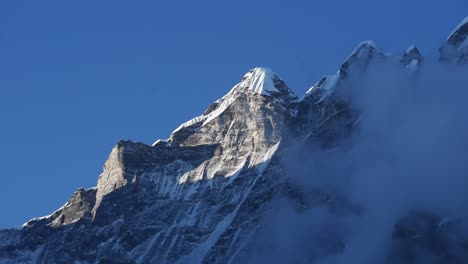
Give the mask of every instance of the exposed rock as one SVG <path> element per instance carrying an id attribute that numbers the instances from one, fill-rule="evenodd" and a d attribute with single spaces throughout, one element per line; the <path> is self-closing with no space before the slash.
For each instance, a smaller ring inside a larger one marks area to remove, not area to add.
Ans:
<path id="1" fill-rule="evenodd" d="M 372 42 L 367 41 L 360 44 L 346 60 L 336 74 L 324 77 L 307 92 L 303 99 L 299 100 L 278 75 L 266 68 L 253 68 L 223 97 L 215 102 L 201 115 L 179 126 L 167 140 L 158 140 L 152 146 L 128 141 L 119 141 L 109 155 L 95 189 L 78 189 L 64 206 L 48 216 L 32 219 L 22 229 L 0 230 L 0 263 L 28 262 L 33 263 L 243 263 L 253 250 L 251 242 L 262 228 L 262 216 L 276 198 L 286 197 L 294 203 L 299 211 L 315 207 L 325 207 L 337 215 L 362 215 L 364 210 L 345 198 L 318 188 L 306 193 L 290 183 L 282 159 L 287 156 L 289 147 L 298 145 L 307 150 L 325 151 L 337 147 L 344 147 L 359 126 L 360 114 L 348 92 L 359 87 L 351 87 L 351 80 L 370 69 L 373 64 L 396 60 L 403 73 L 408 66 L 421 64 L 423 59 L 416 47 L 410 47 L 401 58 L 394 59 L 380 52 Z M 417 252 L 430 252 L 439 263 L 460 263 L 467 258 L 467 241 L 457 220 L 447 220 L 430 212 L 411 212 L 395 223 L 391 251 L 388 256 L 389 263 L 415 263 Z M 441 50 L 441 60 L 465 60 L 463 45 L 468 31 L 465 22 L 454 32 Z M 324 237 L 326 248 L 323 254 L 330 255 L 344 250 L 347 246 L 340 236 Z M 310 262 L 312 257 L 301 261 Z"/>
<path id="2" fill-rule="evenodd" d="M 440 56 L 440 61 L 445 62 L 466 63 L 468 60 L 468 16 L 461 23 L 449 36 L 446 42 L 442 46 L 439 50 Z"/>
<path id="3" fill-rule="evenodd" d="M 419 68 L 422 64 L 424 60 L 423 56 L 420 53 L 420 52 L 416 46 L 412 45 L 405 52 L 400 59 L 400 61 L 403 65 L 412 70 L 415 70 Z"/>

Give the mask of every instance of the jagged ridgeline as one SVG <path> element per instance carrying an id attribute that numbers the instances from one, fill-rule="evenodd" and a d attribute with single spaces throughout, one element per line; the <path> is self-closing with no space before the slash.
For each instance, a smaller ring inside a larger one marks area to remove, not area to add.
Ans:
<path id="1" fill-rule="evenodd" d="M 281 160 L 292 146 L 326 152 L 349 141 L 360 122 L 361 110 L 353 106 L 349 91 L 355 88 L 350 81 L 372 68 L 376 63 L 397 65 L 403 75 L 417 75 L 424 63 L 423 57 L 415 46 L 411 46 L 400 56 L 393 56 L 383 53 L 369 40 L 358 45 L 334 75 L 325 76 L 312 86 L 302 98 L 298 98 L 282 79 L 269 68 L 255 68 L 247 72 L 240 81 L 224 96 L 209 106 L 203 114 L 179 126 L 167 140 L 158 140 L 152 146 L 130 141 L 119 141 L 112 150 L 97 181 L 97 187 L 89 189 L 78 189 L 64 206 L 49 215 L 30 220 L 20 229 L 0 230 L 0 263 L 244 263 L 250 260 L 253 239 L 262 229 L 262 218 L 274 200 L 284 197 L 298 203 L 298 208 L 331 207 L 343 213 L 361 214 L 361 209 L 338 199 L 330 199 L 330 195 L 317 190 L 314 204 L 301 199 L 302 193 L 290 183 L 288 173 Z M 468 249 L 463 253 L 449 254 L 452 248 L 461 246 L 451 239 L 457 229 L 447 229 L 446 234 L 437 233 L 442 221 L 442 216 L 424 212 L 412 213 L 395 222 L 395 249 L 404 248 L 405 256 L 389 256 L 389 263 L 396 259 L 401 263 L 412 263 L 411 250 L 431 250 L 439 263 L 462 263 L 454 260 L 468 260 Z M 462 68 L 468 57 L 468 17 L 450 35 L 439 51 L 441 63 L 449 63 Z M 324 255 L 344 250 L 346 243 L 335 243 Z M 420 231 L 427 235 L 416 241 L 410 240 Z M 294 263 L 310 263 L 312 259 L 298 260 Z"/>

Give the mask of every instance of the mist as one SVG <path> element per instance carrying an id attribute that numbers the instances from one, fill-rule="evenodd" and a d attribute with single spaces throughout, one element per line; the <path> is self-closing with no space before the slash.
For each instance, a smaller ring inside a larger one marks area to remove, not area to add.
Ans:
<path id="1" fill-rule="evenodd" d="M 299 144 L 288 149 L 289 153 L 282 161 L 292 185 L 305 194 L 321 193 L 329 197 L 325 202 L 317 203 L 317 195 L 304 195 L 310 206 L 300 211 L 292 200 L 278 199 L 263 218 L 265 226 L 253 242 L 255 250 L 251 258 L 251 263 L 318 263 L 322 264 L 365 263 L 410 263 L 407 259 L 389 258 L 395 254 L 395 225 L 413 212 L 427 212 L 441 219 L 439 225 L 453 221 L 460 223 L 454 241 L 468 240 L 468 234 L 463 226 L 467 218 L 468 190 L 468 111 L 466 102 L 468 97 L 468 67 L 435 63 L 426 63 L 416 71 L 409 71 L 396 62 L 373 65 L 362 75 L 348 81 L 336 93 L 350 101 L 353 108 L 359 111 L 359 120 L 351 136 L 335 148 L 325 150 Z M 426 251 L 411 255 L 411 263 L 441 263 L 441 257 Z M 449 251 L 459 249 L 455 242 L 449 242 L 456 245 L 450 246 L 448 255 L 458 257 L 468 254 Z"/>

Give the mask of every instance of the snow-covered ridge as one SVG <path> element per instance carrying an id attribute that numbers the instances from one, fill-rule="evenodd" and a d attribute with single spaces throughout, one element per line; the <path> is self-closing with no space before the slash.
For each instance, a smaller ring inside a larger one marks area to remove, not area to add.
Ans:
<path id="1" fill-rule="evenodd" d="M 417 49 L 415 45 L 412 45 L 408 47 L 406 51 L 406 53 L 411 53 L 412 51 Z"/>
<path id="2" fill-rule="evenodd" d="M 320 100 L 322 100 L 326 97 L 332 94 L 340 77 L 340 72 L 337 72 L 336 74 L 323 77 L 322 79 L 307 90 L 305 96 L 309 95 L 317 89 L 319 89 L 323 92 L 322 96 Z"/>
<path id="3" fill-rule="evenodd" d="M 401 56 L 400 61 L 408 70 L 413 71 L 419 69 L 420 65 L 423 63 L 424 59 L 420 53 L 418 48 L 414 45 L 412 45 L 406 49 L 405 53 Z"/>
<path id="4" fill-rule="evenodd" d="M 328 75 L 323 77 L 316 83 L 308 89 L 304 97 L 305 98 L 309 96 L 316 91 L 320 91 L 321 96 L 318 102 L 320 102 L 333 93 L 336 87 L 340 81 L 344 78 L 345 74 L 349 71 L 353 64 L 355 64 L 361 61 L 369 60 L 372 56 L 372 53 L 377 53 L 378 51 L 377 47 L 374 42 L 370 40 L 366 40 L 358 44 L 357 46 L 346 59 L 342 65 L 339 71 L 332 75 Z"/>
<path id="5" fill-rule="evenodd" d="M 460 28 L 467 24 L 468 24 L 468 16 L 466 17 L 462 20 L 462 21 L 450 34 L 447 38 L 447 40 L 451 38 L 459 29 L 460 31 Z"/>
<path id="6" fill-rule="evenodd" d="M 274 97 L 277 101 L 282 103 L 286 105 L 290 102 L 297 99 L 297 97 L 294 93 L 281 79 L 278 75 L 269 68 L 263 67 L 257 67 L 250 70 L 243 76 L 242 81 L 233 88 L 231 92 L 250 93 L 257 94 L 269 97 Z"/>
<path id="7" fill-rule="evenodd" d="M 71 203 L 69 199 L 65 204 L 58 209 L 51 213 L 51 214 L 39 217 L 36 217 L 31 219 L 22 225 L 22 228 L 27 227 L 34 223 L 34 222 L 38 222 L 38 221 L 50 219 L 56 217 L 62 213 L 65 208 L 71 205 Z M 73 196 L 81 192 L 82 191 L 90 191 L 92 190 L 97 191 L 97 187 L 93 187 L 86 189 L 82 188 L 78 188 L 78 189 L 73 195 Z"/>
<path id="8" fill-rule="evenodd" d="M 468 17 L 466 17 L 454 30 L 449 36 L 448 35 L 447 41 L 452 43 L 453 44 L 457 45 L 459 50 L 467 46 L 468 46 Z"/>
<path id="9" fill-rule="evenodd" d="M 43 220 L 48 219 L 52 217 L 57 213 L 64 209 L 69 203 L 68 200 L 63 206 L 56 210 L 52 213 L 48 215 L 39 217 L 36 217 L 31 219 L 22 225 L 23 228 L 29 226 L 31 223 Z"/>
<path id="10" fill-rule="evenodd" d="M 195 124 L 202 123 L 201 126 L 205 125 L 225 111 L 228 106 L 231 105 L 240 94 L 251 93 L 269 97 L 273 97 L 278 98 L 278 101 L 282 101 L 281 97 L 286 97 L 290 99 L 296 99 L 297 97 L 271 69 L 264 67 L 257 67 L 248 71 L 243 77 L 240 83 L 237 84 L 224 96 L 212 104 L 217 106 L 215 106 L 214 110 L 196 117 L 182 124 L 171 133 L 175 133 L 184 128 L 191 126 Z M 158 141 L 152 144 L 154 146 Z"/>
<path id="11" fill-rule="evenodd" d="M 449 62 L 464 63 L 468 62 L 468 17 L 466 17 L 453 31 L 448 37 L 446 41 L 439 50 L 440 56 L 440 61 Z"/>
<path id="12" fill-rule="evenodd" d="M 356 47 L 345 61 L 346 62 L 350 61 L 350 59 L 355 58 L 360 58 L 370 51 L 374 51 L 378 50 L 376 44 L 371 40 L 367 40 L 363 41 Z"/>

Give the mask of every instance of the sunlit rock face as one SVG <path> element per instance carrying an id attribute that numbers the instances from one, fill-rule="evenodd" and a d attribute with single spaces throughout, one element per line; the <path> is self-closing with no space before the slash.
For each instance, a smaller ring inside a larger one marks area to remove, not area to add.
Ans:
<path id="1" fill-rule="evenodd" d="M 101 261 L 142 262 L 146 263 L 183 261 L 184 259 L 197 262 L 209 259 L 227 260 L 233 255 L 244 239 L 256 231 L 262 210 L 275 193 L 275 186 L 284 181 L 284 176 L 275 167 L 273 160 L 280 146 L 289 103 L 298 99 L 282 80 L 268 68 L 255 68 L 248 72 L 236 86 L 225 96 L 211 105 L 205 113 L 183 124 L 173 132 L 168 140 L 158 140 L 153 146 L 127 141 L 119 141 L 109 155 L 95 189 L 77 191 L 64 206 L 51 215 L 29 221 L 10 242 L 9 246 L 1 248 L 12 262 L 18 259 L 32 259 L 42 263 L 83 261 L 88 262 Z"/>
<path id="2" fill-rule="evenodd" d="M 334 75 L 327 75 L 312 86 L 302 98 L 298 98 L 278 75 L 268 68 L 257 67 L 251 70 L 224 96 L 209 106 L 204 113 L 181 125 L 165 140 L 159 140 L 151 145 L 129 141 L 119 141 L 111 151 L 95 188 L 77 190 L 65 205 L 50 215 L 30 220 L 22 229 L 0 230 L 0 263 L 256 263 L 279 248 L 261 239 L 265 232 L 282 232 L 269 229 L 270 212 L 278 200 L 286 200 L 294 212 L 307 212 L 315 209 L 326 210 L 338 219 L 350 217 L 358 219 L 366 214 L 366 209 L 340 192 L 320 185 L 306 189 L 291 180 L 295 171 L 286 162 L 294 158 L 294 154 L 328 153 L 337 149 L 345 151 L 353 144 L 354 135 L 359 132 L 365 113 L 353 102 L 362 91 L 353 81 L 371 73 L 376 65 L 393 65 L 402 76 L 416 76 L 424 60 L 418 49 L 412 45 L 399 57 L 383 54 L 371 40 L 359 44 Z M 384 253 L 386 263 L 419 263 L 421 252 L 426 252 L 434 263 L 462 263 L 467 256 L 468 237 L 461 231 L 463 226 L 458 219 L 436 214 L 427 209 L 415 209 L 392 222 L 391 241 Z M 340 233 L 342 223 L 338 221 L 328 233 L 318 232 L 300 234 L 307 240 L 291 251 L 287 263 L 315 263 L 346 251 L 349 246 L 346 236 Z M 441 49 L 441 60 L 459 63 L 464 60 L 461 43 L 465 41 L 465 24 L 461 24 Z M 456 52 L 446 51 L 447 44 L 456 47 Z M 295 225 L 286 218 L 283 225 Z M 278 259 L 269 262 L 286 263 Z M 258 259 L 259 252 L 265 255 Z"/>

